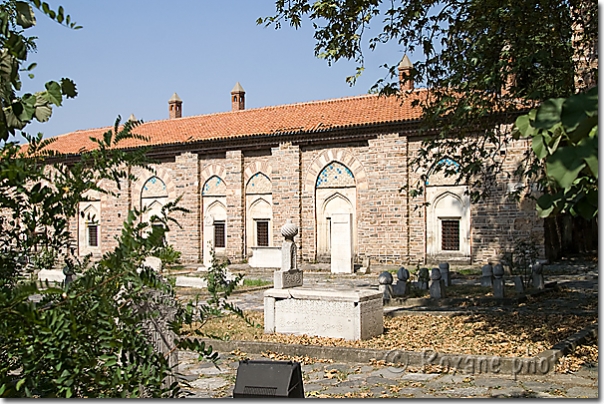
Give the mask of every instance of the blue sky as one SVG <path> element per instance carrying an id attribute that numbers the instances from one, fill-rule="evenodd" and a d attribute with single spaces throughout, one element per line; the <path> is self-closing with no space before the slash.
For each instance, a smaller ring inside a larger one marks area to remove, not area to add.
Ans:
<path id="1" fill-rule="evenodd" d="M 27 62 L 36 62 L 35 80 L 24 78 L 24 90 L 30 92 L 41 90 L 46 81 L 69 77 L 77 83 L 79 95 L 55 109 L 49 121 L 43 124 L 34 123 L 25 128 L 28 133 L 42 132 L 47 137 L 82 129 L 111 126 L 119 114 L 125 120 L 132 114 L 146 122 L 168 118 L 168 100 L 176 91 L 183 101 L 183 116 L 230 111 L 230 91 L 238 80 L 246 92 L 246 108 L 252 108 L 365 94 L 376 81 L 387 73 L 380 65 L 397 63 L 404 55 L 397 44 L 383 45 L 373 52 L 365 50 L 366 71 L 352 89 L 345 81 L 346 76 L 354 74 L 355 62 L 341 61 L 331 66 L 314 56 L 313 30 L 307 21 L 299 31 L 286 25 L 280 30 L 256 25 L 257 18 L 272 15 L 274 8 L 274 0 L 106 0 L 98 1 L 64 0 L 49 2 L 55 10 L 60 4 L 83 29 L 70 31 L 37 12 L 37 25 L 27 32 L 38 37 L 38 53 L 31 54 Z"/>

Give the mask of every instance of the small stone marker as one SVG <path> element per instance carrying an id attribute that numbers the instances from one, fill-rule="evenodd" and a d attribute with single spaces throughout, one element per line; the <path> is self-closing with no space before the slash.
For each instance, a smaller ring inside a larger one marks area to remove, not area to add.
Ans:
<path id="1" fill-rule="evenodd" d="M 288 219 L 281 229 L 281 233 L 285 239 L 282 245 L 282 257 L 281 270 L 274 272 L 274 289 L 281 289 L 303 286 L 303 272 L 297 268 L 297 247 L 294 241 L 294 237 L 298 234 L 298 227 L 292 223 L 291 219 Z"/>
<path id="2" fill-rule="evenodd" d="M 532 283 L 533 287 L 539 290 L 543 290 L 545 287 L 544 279 L 543 274 L 543 267 L 541 263 L 537 261 L 532 267 L 532 275 L 531 273 L 532 279 Z"/>
<path id="3" fill-rule="evenodd" d="M 524 285 L 523 281 L 521 276 L 515 276 L 514 278 L 515 290 L 518 295 L 522 295 L 525 294 Z"/>
<path id="4" fill-rule="evenodd" d="M 362 266 L 359 268 L 358 273 L 361 274 L 369 274 L 371 271 L 371 262 L 370 257 L 366 256 L 367 257 L 364 257 Z"/>
<path id="5" fill-rule="evenodd" d="M 482 269 L 481 286 L 486 287 L 493 287 L 493 267 L 489 262 L 488 264 L 483 266 Z"/>
<path id="6" fill-rule="evenodd" d="M 441 278 L 442 278 L 446 287 L 451 286 L 451 281 L 449 269 L 450 268 L 449 263 L 444 262 L 446 263 L 440 263 L 439 265 L 439 269 L 441 274 Z"/>
<path id="7" fill-rule="evenodd" d="M 387 271 L 383 271 L 378 277 L 379 287 L 379 291 L 383 293 L 383 299 L 384 303 L 389 302 L 393 294 L 392 284 L 393 282 L 393 278 L 391 273 Z"/>
<path id="8" fill-rule="evenodd" d="M 409 272 L 406 268 L 402 267 L 397 271 L 397 276 L 398 280 L 397 283 L 392 286 L 394 296 L 406 296 L 408 289 L 408 281 L 410 276 Z"/>
<path id="9" fill-rule="evenodd" d="M 504 275 L 504 270 L 502 264 L 496 264 L 493 268 L 493 273 L 494 277 L 493 282 L 493 294 L 495 298 L 505 298 L 505 282 L 503 277 Z"/>
<path id="10" fill-rule="evenodd" d="M 431 272 L 431 277 L 430 275 L 431 280 L 429 288 L 430 292 L 430 298 L 438 299 L 446 297 L 445 288 L 445 284 L 440 271 L 439 268 L 433 268 Z"/>
<path id="11" fill-rule="evenodd" d="M 429 286 L 429 272 L 428 268 L 423 268 L 419 269 L 418 276 L 418 281 L 417 286 L 419 290 L 428 290 Z"/>

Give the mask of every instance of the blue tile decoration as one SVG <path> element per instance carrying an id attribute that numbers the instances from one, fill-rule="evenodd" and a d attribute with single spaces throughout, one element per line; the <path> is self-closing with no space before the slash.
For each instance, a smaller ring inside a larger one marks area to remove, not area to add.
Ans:
<path id="1" fill-rule="evenodd" d="M 247 193 L 272 193 L 272 185 L 270 181 L 267 176 L 262 173 L 258 172 L 250 178 L 246 190 Z"/>
<path id="2" fill-rule="evenodd" d="M 226 186 L 220 177 L 216 176 L 212 176 L 211 178 L 207 180 L 202 189 L 202 195 L 214 195 L 221 196 L 226 195 Z"/>
<path id="3" fill-rule="evenodd" d="M 166 197 L 167 195 L 166 186 L 164 182 L 159 178 L 154 176 L 145 182 L 143 187 L 142 196 L 143 198 L 154 197 Z"/>
<path id="4" fill-rule="evenodd" d="M 355 186 L 356 184 L 354 176 L 349 168 L 338 162 L 334 161 L 326 166 L 317 177 L 316 188 L 350 186 Z"/>
<path id="5" fill-rule="evenodd" d="M 443 169 L 440 168 L 442 166 L 446 166 L 453 167 L 456 172 L 458 171 L 460 166 L 458 162 L 452 159 L 447 157 L 448 158 L 443 158 L 436 163 L 430 171 L 428 177 L 429 178 L 434 174 L 439 176 L 440 177 L 445 178 Z M 429 185 L 429 183 L 428 178 L 425 182 L 425 185 Z M 439 171 L 435 173 L 435 168 L 439 168 L 439 170 Z M 445 177 L 448 178 L 452 178 L 450 177 Z"/>

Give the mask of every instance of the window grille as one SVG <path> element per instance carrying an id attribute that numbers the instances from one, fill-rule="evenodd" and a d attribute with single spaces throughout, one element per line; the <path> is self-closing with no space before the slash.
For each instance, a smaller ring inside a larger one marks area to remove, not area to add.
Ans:
<path id="1" fill-rule="evenodd" d="M 257 246 L 269 246 L 269 222 L 267 221 L 257 221 L 256 223 L 257 237 Z"/>
<path id="2" fill-rule="evenodd" d="M 218 221 L 214 223 L 214 246 L 217 248 L 224 248 L 225 246 L 225 222 L 218 222 Z"/>
<path id="3" fill-rule="evenodd" d="M 460 251 L 460 236 L 459 238 L 460 220 L 441 220 L 441 247 L 443 251 Z"/>
<path id="4" fill-rule="evenodd" d="M 89 224 L 88 227 L 88 245 L 92 247 L 97 247 L 98 245 L 98 225 L 94 224 Z"/>

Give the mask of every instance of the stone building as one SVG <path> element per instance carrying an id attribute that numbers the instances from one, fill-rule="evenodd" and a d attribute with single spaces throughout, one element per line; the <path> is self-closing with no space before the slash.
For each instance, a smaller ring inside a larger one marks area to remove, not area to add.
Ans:
<path id="1" fill-rule="evenodd" d="M 183 261 L 189 263 L 208 262 L 210 247 L 233 262 L 248 260 L 265 249 L 282 245 L 280 229 L 289 218 L 301 229 L 296 237 L 300 259 L 306 262 L 329 261 L 331 241 L 335 237 L 350 237 L 356 263 L 367 257 L 382 263 L 415 264 L 446 259 L 451 262 L 480 263 L 499 258 L 503 250 L 516 238 L 530 238 L 539 242 L 543 240 L 543 224 L 528 201 L 514 202 L 504 197 L 515 184 L 503 181 L 494 196 L 477 204 L 471 204 L 463 186 L 454 185 L 451 178 L 429 171 L 423 196 L 413 197 L 405 188 L 419 180 L 421 173 L 409 165 L 422 144 L 418 128 L 421 111 L 411 101 L 426 96 L 427 90 L 417 89 L 404 77 L 411 66 L 406 56 L 399 66 L 403 98 L 368 95 L 251 109 L 245 109 L 245 92 L 240 84 L 236 84 L 231 93 L 232 111 L 187 117 L 182 115 L 182 100 L 175 93 L 169 100 L 169 119 L 143 123 L 134 132 L 148 137 L 156 173 L 134 170 L 137 181 L 123 184 L 118 198 L 91 194 L 91 201 L 82 204 L 81 211 L 93 214 L 71 220 L 73 233 L 78 235 L 78 253 L 98 256 L 115 245 L 114 237 L 120 230 L 129 208 L 149 207 L 146 218 L 159 211 L 166 202 L 182 196 L 181 205 L 191 211 L 177 217 L 182 228 L 174 227 L 168 235 L 168 242 L 181 252 Z M 99 136 L 109 128 L 73 132 L 59 137 L 52 147 L 74 159 L 84 149 L 92 147 L 89 136 Z M 518 141 L 509 146 L 503 156 L 506 169 L 512 172 L 529 143 Z M 351 216 L 350 234 L 332 234 L 331 217 L 340 212 Z M 447 158 L 433 163 L 455 168 L 457 161 Z M 142 142 L 130 141 L 123 147 L 138 147 Z"/>

